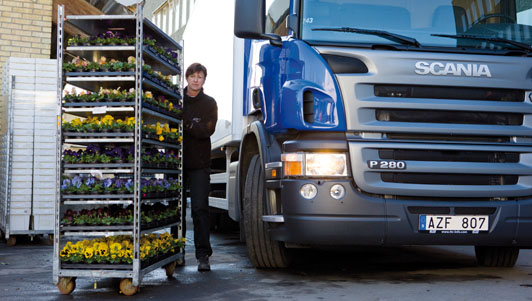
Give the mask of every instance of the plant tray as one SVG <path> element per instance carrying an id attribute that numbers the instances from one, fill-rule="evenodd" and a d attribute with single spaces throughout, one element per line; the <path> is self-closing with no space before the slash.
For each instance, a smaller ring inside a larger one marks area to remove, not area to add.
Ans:
<path id="1" fill-rule="evenodd" d="M 61 230 L 64 231 L 115 231 L 126 230 L 130 231 L 134 228 L 133 227 L 132 225 L 108 225 L 110 226 L 104 225 L 99 226 L 61 226 Z"/>
<path id="2" fill-rule="evenodd" d="M 99 107 L 103 106 L 114 107 L 130 107 L 135 105 L 135 102 L 120 102 L 111 101 L 107 102 L 67 102 L 63 103 L 63 107 L 77 107 L 75 108 L 82 107 Z"/>
<path id="3" fill-rule="evenodd" d="M 64 131 L 63 136 L 68 137 L 73 137 L 94 138 L 103 138 L 110 137 L 114 138 L 119 137 L 133 137 L 134 133 L 131 132 L 123 133 L 106 132 L 102 133 L 92 133 L 72 132 L 65 132 Z"/>
<path id="4" fill-rule="evenodd" d="M 68 195 L 63 194 L 62 196 L 63 200 L 77 200 L 98 199 L 131 199 L 135 196 L 132 194 L 116 194 L 96 195 L 90 195 L 92 194 L 86 195 L 80 195 L 76 194 Z"/>
<path id="5" fill-rule="evenodd" d="M 92 77 L 97 77 L 102 76 L 100 77 L 107 76 L 105 77 L 118 76 L 135 76 L 135 72 L 126 71 L 124 72 L 106 72 L 100 71 L 102 72 L 65 72 L 65 75 L 68 76 L 76 77 L 80 76 L 85 77 L 83 76 Z"/>
<path id="6" fill-rule="evenodd" d="M 70 263 L 62 262 L 61 264 L 61 268 L 64 269 L 76 269 L 97 270 L 132 270 L 134 265 L 130 264 L 92 264 L 74 263 Z"/>
<path id="7" fill-rule="evenodd" d="M 134 167 L 134 163 L 110 163 L 106 164 L 102 163 L 94 164 L 90 163 L 92 164 L 64 164 L 64 168 L 71 169 L 104 169 L 125 168 L 132 168 Z"/>

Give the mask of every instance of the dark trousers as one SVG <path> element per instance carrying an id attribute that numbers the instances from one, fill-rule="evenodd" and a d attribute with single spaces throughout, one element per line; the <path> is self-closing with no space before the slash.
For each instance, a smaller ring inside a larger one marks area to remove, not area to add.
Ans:
<path id="1" fill-rule="evenodd" d="M 210 230 L 209 207 L 208 199 L 210 190 L 210 171 L 209 167 L 204 169 L 185 169 L 184 174 L 185 192 L 187 187 L 190 191 L 191 205 L 191 210 L 194 228 L 194 234 L 195 254 L 197 259 L 206 256 L 212 255 L 212 249 L 210 243 Z"/>

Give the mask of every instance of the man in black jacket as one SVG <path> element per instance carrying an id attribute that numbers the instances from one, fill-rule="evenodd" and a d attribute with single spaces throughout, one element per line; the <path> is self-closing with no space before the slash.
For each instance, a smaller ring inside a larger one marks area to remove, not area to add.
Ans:
<path id="1" fill-rule="evenodd" d="M 208 199 L 210 188 L 210 159 L 211 145 L 210 136 L 214 133 L 217 120 L 217 105 L 215 99 L 203 93 L 203 87 L 207 74 L 206 68 L 197 62 L 187 68 L 185 75 L 188 85 L 184 91 L 183 121 L 184 125 L 184 166 L 185 184 L 189 187 L 191 200 L 191 207 L 194 229 L 195 254 L 198 261 L 198 271 L 210 271 L 209 258 L 212 254 L 210 242 L 209 208 Z"/>

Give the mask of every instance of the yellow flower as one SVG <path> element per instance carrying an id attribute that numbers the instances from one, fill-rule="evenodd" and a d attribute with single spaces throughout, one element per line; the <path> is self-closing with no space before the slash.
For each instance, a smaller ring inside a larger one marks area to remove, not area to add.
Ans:
<path id="1" fill-rule="evenodd" d="M 79 118 L 74 118 L 76 119 L 72 120 L 71 124 L 74 126 L 78 126 L 82 125 L 82 123 Z"/>
<path id="2" fill-rule="evenodd" d="M 99 249 L 100 256 L 107 256 L 108 254 L 109 249 L 108 248 L 107 244 L 100 244 Z"/>
<path id="3" fill-rule="evenodd" d="M 71 249 L 73 253 L 78 253 L 79 251 L 80 245 L 79 243 L 81 242 L 75 242 L 77 243 L 73 245 L 72 244 Z"/>
<path id="4" fill-rule="evenodd" d="M 118 254 L 119 258 L 123 258 L 125 254 L 125 250 L 120 250 Z"/>
<path id="5" fill-rule="evenodd" d="M 85 258 L 92 258 L 94 254 L 94 249 L 90 247 L 88 247 L 87 249 L 86 247 L 84 254 Z"/>
<path id="6" fill-rule="evenodd" d="M 61 257 L 68 257 L 70 254 L 69 248 L 68 250 L 65 246 L 65 249 L 64 247 L 62 251 L 61 249 L 60 256 Z"/>
<path id="7" fill-rule="evenodd" d="M 160 142 L 164 141 L 164 138 L 161 134 L 159 137 L 159 141 L 162 141 Z"/>
<path id="8" fill-rule="evenodd" d="M 182 140 L 182 136 L 181 135 L 178 139 L 178 143 L 179 141 L 181 144 Z"/>
<path id="9" fill-rule="evenodd" d="M 112 245 L 111 243 L 110 250 L 111 254 L 115 254 L 119 253 L 119 252 L 122 248 L 122 247 L 120 243 L 113 243 Z"/>
<path id="10" fill-rule="evenodd" d="M 145 93 L 145 96 L 148 98 L 153 98 L 153 96 L 152 92 L 148 91 Z"/>

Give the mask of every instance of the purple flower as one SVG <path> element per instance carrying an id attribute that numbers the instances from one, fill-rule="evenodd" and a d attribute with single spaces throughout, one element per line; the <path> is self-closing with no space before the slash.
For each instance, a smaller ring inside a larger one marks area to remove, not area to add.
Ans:
<path id="1" fill-rule="evenodd" d="M 169 189 L 170 187 L 170 183 L 166 180 L 162 180 L 162 185 L 163 185 L 165 189 Z"/>
<path id="2" fill-rule="evenodd" d="M 87 178 L 87 179 L 85 183 L 86 186 L 90 187 L 94 185 L 95 183 L 96 182 L 94 177 L 91 177 Z"/>
<path id="3" fill-rule="evenodd" d="M 72 185 L 73 185 L 77 188 L 79 189 L 82 183 L 82 181 L 81 177 L 77 176 L 75 176 L 72 181 Z"/>
<path id="4" fill-rule="evenodd" d="M 126 183 L 125 184 L 126 189 L 130 192 L 133 192 L 134 188 L 133 184 L 134 186 L 134 184 L 132 179 L 128 179 Z"/>
<path id="5" fill-rule="evenodd" d="M 107 31 L 105 34 L 106 37 L 109 38 L 113 38 L 114 36 L 113 32 L 111 31 Z"/>
<path id="6" fill-rule="evenodd" d="M 96 145 L 89 144 L 87 147 L 86 152 L 86 153 L 90 155 L 95 154 L 99 154 L 100 152 L 100 147 Z"/>
<path id="7" fill-rule="evenodd" d="M 113 183 L 113 179 L 109 178 L 106 178 L 104 181 L 104 186 L 105 188 L 109 188 Z"/>
<path id="8" fill-rule="evenodd" d="M 122 180 L 118 178 L 116 178 L 115 181 L 115 187 L 117 188 L 121 188 L 122 186 Z"/>
<path id="9" fill-rule="evenodd" d="M 108 155 L 112 157 L 122 157 L 123 151 L 121 147 L 115 147 L 107 152 Z"/>

